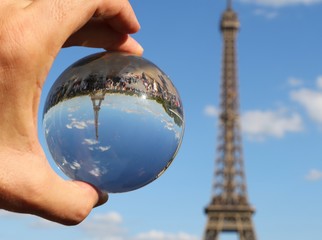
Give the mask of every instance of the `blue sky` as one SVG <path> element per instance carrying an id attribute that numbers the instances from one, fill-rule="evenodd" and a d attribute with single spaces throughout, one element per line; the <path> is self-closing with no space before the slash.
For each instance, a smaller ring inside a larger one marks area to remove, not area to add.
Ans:
<path id="1" fill-rule="evenodd" d="M 238 37 L 238 75 L 240 86 L 240 109 L 243 132 L 243 149 L 248 188 L 249 200 L 256 209 L 254 223 L 259 240 L 282 239 L 301 240 L 305 239 L 318 240 L 322 239 L 322 86 L 321 44 L 322 40 L 322 0 L 236 0 L 233 5 L 239 16 L 241 27 Z M 1 239 L 10 240 L 22 239 L 115 240 L 200 240 L 206 223 L 206 217 L 203 212 L 204 207 L 210 202 L 217 134 L 217 122 L 220 88 L 222 42 L 218 26 L 221 14 L 225 7 L 225 1 L 205 0 L 188 0 L 184 1 L 162 0 L 130 0 L 141 23 L 142 30 L 133 36 L 145 47 L 144 57 L 155 63 L 170 76 L 180 93 L 185 108 L 186 128 L 184 139 L 177 157 L 163 176 L 142 189 L 122 194 L 111 194 L 108 203 L 94 210 L 87 220 L 75 227 L 65 227 L 30 216 L 25 216 L 0 211 Z M 99 50 L 95 49 L 72 48 L 61 51 L 44 87 L 41 109 L 47 92 L 52 83 L 65 68 L 78 59 Z M 238 236 L 222 234 L 220 240 L 236 240 Z M 44 134 L 40 133 L 41 140 L 45 147 Z M 62 175 L 50 158 L 53 167 Z"/>

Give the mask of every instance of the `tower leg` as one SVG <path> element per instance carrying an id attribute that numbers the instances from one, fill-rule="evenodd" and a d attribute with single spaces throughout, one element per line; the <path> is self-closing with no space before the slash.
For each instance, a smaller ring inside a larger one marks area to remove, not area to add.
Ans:
<path id="1" fill-rule="evenodd" d="M 216 231 L 210 231 L 206 233 L 206 235 L 203 240 L 218 240 L 218 232 Z"/>
<path id="2" fill-rule="evenodd" d="M 242 240 L 256 240 L 254 232 L 251 230 L 245 230 L 240 232 L 239 233 L 239 239 Z"/>

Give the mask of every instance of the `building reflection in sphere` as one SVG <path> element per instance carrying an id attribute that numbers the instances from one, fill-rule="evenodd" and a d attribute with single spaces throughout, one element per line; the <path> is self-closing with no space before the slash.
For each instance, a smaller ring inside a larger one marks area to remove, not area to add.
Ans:
<path id="1" fill-rule="evenodd" d="M 184 130 L 184 123 L 183 108 L 178 92 L 166 74 L 156 66 L 142 57 L 123 53 L 98 53 L 80 60 L 68 68 L 56 81 L 48 94 L 44 109 L 43 124 L 48 147 L 53 158 L 61 170 L 72 179 L 89 182 L 105 192 L 124 192 L 134 190 L 144 186 L 157 178 L 166 170 L 173 160 L 180 146 Z"/>

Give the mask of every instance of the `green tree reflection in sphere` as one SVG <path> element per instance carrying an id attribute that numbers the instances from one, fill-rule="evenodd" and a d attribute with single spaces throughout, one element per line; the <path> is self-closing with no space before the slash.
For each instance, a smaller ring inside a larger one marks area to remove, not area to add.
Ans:
<path id="1" fill-rule="evenodd" d="M 65 70 L 52 86 L 46 100 L 43 118 L 43 123 L 47 145 L 54 160 L 62 171 L 72 179 L 88 182 L 100 189 L 111 193 L 131 191 L 142 187 L 156 179 L 167 169 L 173 160 L 180 146 L 184 130 L 184 118 L 181 100 L 176 89 L 166 74 L 151 62 L 141 57 L 124 53 L 109 53 L 105 52 L 91 55 L 78 61 Z"/>

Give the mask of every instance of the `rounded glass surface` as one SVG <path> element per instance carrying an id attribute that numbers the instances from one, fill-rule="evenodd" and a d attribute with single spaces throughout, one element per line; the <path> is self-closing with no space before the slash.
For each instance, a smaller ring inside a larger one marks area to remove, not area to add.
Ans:
<path id="1" fill-rule="evenodd" d="M 138 56 L 122 53 L 109 53 L 105 52 L 91 55 L 78 61 L 65 70 L 52 86 L 47 97 L 44 109 L 43 123 L 47 145 L 54 160 L 62 171 L 72 179 L 88 182 L 100 189 L 111 193 L 131 191 L 142 187 L 156 179 L 166 170 L 173 160 L 180 146 L 184 130 L 184 118 L 181 100 L 176 89 L 166 74 L 150 61 Z"/>

